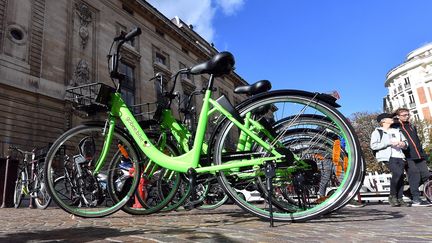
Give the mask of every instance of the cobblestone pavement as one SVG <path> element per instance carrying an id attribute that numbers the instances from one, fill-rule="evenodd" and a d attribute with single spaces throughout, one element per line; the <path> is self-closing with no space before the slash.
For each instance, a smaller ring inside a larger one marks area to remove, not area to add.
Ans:
<path id="1" fill-rule="evenodd" d="M 175 212 L 146 216 L 132 216 L 122 212 L 101 219 L 85 219 L 77 217 L 72 217 L 57 207 L 51 207 L 45 210 L 22 208 L 16 209 L 12 208 L 0 209 L 0 242 L 169 242 L 297 242 L 301 241 L 310 242 L 432 242 L 432 207 L 420 208 L 393 208 L 387 205 L 379 204 L 370 204 L 362 208 L 342 208 L 337 212 L 325 217 L 303 223 L 286 223 L 276 222 L 274 228 L 269 228 L 269 223 L 245 213 L 233 205 L 225 205 L 218 209 L 210 211 L 195 210 Z"/>

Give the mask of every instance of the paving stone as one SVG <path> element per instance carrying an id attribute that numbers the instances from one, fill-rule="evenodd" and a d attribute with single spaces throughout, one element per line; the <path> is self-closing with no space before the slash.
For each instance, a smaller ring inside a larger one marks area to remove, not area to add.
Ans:
<path id="1" fill-rule="evenodd" d="M 363 241 L 396 242 L 432 242 L 432 207 L 422 208 L 394 208 L 381 204 L 370 204 L 362 208 L 343 208 L 336 212 L 327 216 L 302 223 L 275 222 L 276 227 L 270 228 L 269 223 L 252 216 L 233 205 L 225 205 L 215 210 L 208 211 L 198 210 L 173 212 L 142 216 L 134 216 L 121 212 L 104 218 L 88 219 L 73 217 L 56 207 L 50 207 L 45 210 L 22 208 L 10 208 L 0 209 L 0 242 L 138 242 L 273 242 L 359 242 Z"/>

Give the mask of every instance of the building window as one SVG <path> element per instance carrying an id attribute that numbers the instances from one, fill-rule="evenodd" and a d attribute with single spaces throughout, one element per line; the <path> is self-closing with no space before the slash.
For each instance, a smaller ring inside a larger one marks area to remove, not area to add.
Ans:
<path id="1" fill-rule="evenodd" d="M 157 47 L 153 46 L 153 63 L 161 65 L 166 68 L 169 69 L 170 64 L 169 59 L 169 55 L 165 52 L 164 52 Z"/>
<path id="2" fill-rule="evenodd" d="M 405 88 L 409 88 L 410 86 L 410 81 L 409 77 L 405 77 L 404 80 L 404 86 Z"/>
<path id="3" fill-rule="evenodd" d="M 407 107 L 407 106 L 404 94 L 402 94 L 401 97 L 403 107 Z"/>
<path id="4" fill-rule="evenodd" d="M 125 101 L 127 105 L 133 105 L 135 102 L 135 80 L 134 69 L 136 69 L 132 66 L 122 61 L 119 64 L 119 72 L 125 75 L 125 79 L 122 84 L 122 96 Z"/>
<path id="5" fill-rule="evenodd" d="M 400 84 L 398 84 L 398 92 L 402 92 L 402 85 Z"/>
<path id="6" fill-rule="evenodd" d="M 163 55 L 159 53 L 156 53 L 155 58 L 155 62 L 166 66 L 167 60 L 166 62 L 166 57 Z"/>
<path id="7" fill-rule="evenodd" d="M 182 99 L 185 103 L 183 104 L 183 108 L 190 108 L 194 106 L 196 106 L 196 95 L 192 96 L 191 95 L 194 90 L 195 90 L 195 86 L 189 85 L 191 84 L 182 83 L 183 88 L 183 92 L 184 96 Z M 190 107 L 185 107 L 188 105 L 187 102 L 189 100 L 189 96 L 191 99 Z"/>
<path id="8" fill-rule="evenodd" d="M 412 92 L 410 92 L 408 93 L 410 105 L 412 103 L 415 103 L 414 97 Z"/>
<path id="9" fill-rule="evenodd" d="M 421 120 L 420 119 L 420 118 L 417 111 L 415 110 L 413 111 L 412 111 L 414 119 L 417 121 Z"/>

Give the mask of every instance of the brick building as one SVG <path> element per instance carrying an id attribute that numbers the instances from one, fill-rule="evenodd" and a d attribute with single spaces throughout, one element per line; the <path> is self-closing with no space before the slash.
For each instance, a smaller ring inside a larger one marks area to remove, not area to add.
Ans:
<path id="1" fill-rule="evenodd" d="M 177 18 L 169 19 L 165 17 L 147 2 L 139 0 L 0 0 L 0 156 L 4 156 L 8 146 L 12 144 L 27 149 L 46 146 L 51 143 L 63 132 L 76 124 L 78 120 L 64 101 L 66 87 L 96 82 L 111 84 L 107 68 L 107 54 L 113 38 L 121 32 L 138 26 L 143 30 L 143 34 L 123 48 L 121 69 L 126 73 L 130 81 L 126 86 L 125 99 L 131 103 L 141 103 L 155 101 L 155 84 L 147 81 L 159 71 L 167 77 L 182 68 L 187 67 L 208 59 L 218 52 L 214 47 L 193 31 L 193 27 L 186 24 Z M 228 76 L 217 79 L 215 83 L 218 89 L 215 95 L 226 94 L 233 103 L 237 103 L 243 98 L 235 96 L 231 91 L 237 86 L 247 84 L 242 78 L 234 73 Z M 182 76 L 176 87 L 179 92 L 186 95 L 196 89 L 201 89 L 208 79 L 206 75 L 198 76 Z"/>

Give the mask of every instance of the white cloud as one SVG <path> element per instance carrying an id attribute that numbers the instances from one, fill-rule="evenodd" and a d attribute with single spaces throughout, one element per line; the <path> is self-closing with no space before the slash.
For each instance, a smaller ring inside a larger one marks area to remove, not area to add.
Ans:
<path id="1" fill-rule="evenodd" d="M 162 13 L 169 19 L 171 19 L 177 16 L 185 22 L 185 23 L 193 25 L 195 31 L 201 35 L 205 39 L 209 41 L 213 40 L 214 30 L 212 24 L 213 18 L 215 13 L 215 9 L 211 5 L 211 0 L 201 0 L 197 1 L 191 0 L 149 0 L 148 2 L 156 8 Z"/>
<path id="2" fill-rule="evenodd" d="M 217 4 L 222 8 L 223 12 L 227 15 L 232 15 L 236 13 L 237 11 L 241 9 L 244 4 L 244 0 L 216 0 Z"/>
<path id="3" fill-rule="evenodd" d="M 244 0 L 176 0 L 177 1 L 169 0 L 148 0 L 148 2 L 156 8 L 168 18 L 171 19 L 177 16 L 186 23 L 194 26 L 194 30 L 209 42 L 212 42 L 215 31 L 213 25 L 213 19 L 219 7 L 220 7 L 225 15 L 232 15 L 243 6 Z M 215 1 L 215 3 L 211 2 Z"/>

